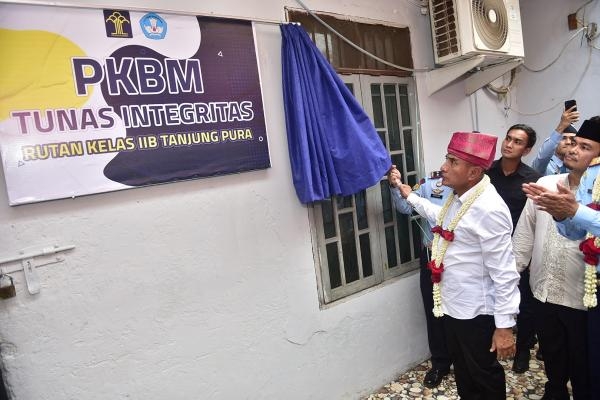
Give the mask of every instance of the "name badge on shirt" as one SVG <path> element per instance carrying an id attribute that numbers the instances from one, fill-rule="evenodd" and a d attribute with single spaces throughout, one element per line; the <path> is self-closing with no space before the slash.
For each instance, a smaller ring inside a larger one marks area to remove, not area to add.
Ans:
<path id="1" fill-rule="evenodd" d="M 444 190 L 442 189 L 433 189 L 431 194 L 431 198 L 432 197 L 440 199 L 444 196 L 443 195 Z"/>

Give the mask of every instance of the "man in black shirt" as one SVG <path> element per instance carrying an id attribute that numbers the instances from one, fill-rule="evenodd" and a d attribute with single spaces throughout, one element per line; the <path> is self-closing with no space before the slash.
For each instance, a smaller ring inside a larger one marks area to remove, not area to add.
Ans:
<path id="1" fill-rule="evenodd" d="M 522 157 L 527 155 L 533 147 L 536 141 L 536 133 L 530 126 L 523 124 L 518 124 L 510 127 L 502 143 L 501 150 L 502 157 L 494 162 L 487 173 L 492 183 L 509 208 L 511 215 L 514 229 L 518 221 L 527 199 L 521 188 L 521 184 L 535 182 L 542 176 L 536 171 L 522 162 Z M 517 320 L 517 348 L 512 370 L 518 373 L 523 373 L 529 369 L 530 349 L 535 343 L 535 338 L 533 304 L 533 296 L 529 283 L 529 272 L 527 268 L 521 275 L 519 286 L 521 297 L 520 310 Z"/>

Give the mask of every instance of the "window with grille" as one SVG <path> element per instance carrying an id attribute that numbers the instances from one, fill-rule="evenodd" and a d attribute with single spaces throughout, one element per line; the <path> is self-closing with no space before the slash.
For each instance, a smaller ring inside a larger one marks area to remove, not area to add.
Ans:
<path id="1" fill-rule="evenodd" d="M 381 283 L 385 280 L 398 276 L 418 268 L 420 233 L 417 216 L 400 214 L 395 211 L 386 177 L 382 178 L 378 184 L 352 196 L 338 197 L 315 203 L 310 210 L 311 222 L 313 230 L 317 270 L 319 274 L 322 302 L 329 303 Z M 330 33 L 313 18 L 301 12 L 295 13 L 288 11 L 288 19 L 300 22 L 342 77 L 348 87 L 363 106 L 372 119 L 380 138 L 390 153 L 393 162 L 401 172 L 405 182 L 413 186 L 420 176 L 419 139 L 417 132 L 416 99 L 414 80 L 404 71 L 390 70 L 383 64 L 365 57 Z M 408 30 L 380 25 L 370 25 L 319 15 L 342 33 L 352 32 L 350 39 L 382 58 L 403 66 L 412 67 Z"/>

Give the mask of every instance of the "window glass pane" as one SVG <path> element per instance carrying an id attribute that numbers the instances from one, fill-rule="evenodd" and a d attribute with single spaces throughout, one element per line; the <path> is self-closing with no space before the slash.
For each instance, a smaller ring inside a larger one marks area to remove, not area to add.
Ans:
<path id="1" fill-rule="evenodd" d="M 414 187 L 416 185 L 417 181 L 417 179 L 415 175 L 411 175 L 406 178 L 406 180 L 407 184 L 412 187 Z"/>
<path id="2" fill-rule="evenodd" d="M 402 176 L 402 181 L 405 182 L 406 177 L 403 168 L 403 155 L 401 154 L 393 154 L 395 155 L 391 155 L 392 164 L 396 165 L 397 169 L 401 172 Z"/>
<path id="3" fill-rule="evenodd" d="M 341 277 L 339 259 L 338 255 L 337 242 L 335 243 L 330 243 L 326 245 L 326 250 L 327 254 L 330 283 L 331 288 L 335 288 L 341 286 Z"/>
<path id="4" fill-rule="evenodd" d="M 395 89 L 395 85 L 384 85 L 386 117 L 388 131 L 390 151 L 398 150 L 402 150 L 401 135 L 401 130 L 399 124 L 399 118 L 397 110 L 397 102 Z"/>
<path id="5" fill-rule="evenodd" d="M 359 240 L 360 244 L 361 256 L 363 272 L 363 277 L 371 276 L 373 274 L 373 270 L 371 257 L 370 242 L 370 238 L 368 233 L 360 235 Z"/>
<path id="6" fill-rule="evenodd" d="M 404 140 L 405 152 L 407 167 L 407 171 L 415 171 L 415 164 L 413 147 L 412 134 L 412 129 L 405 129 L 404 132 Z"/>
<path id="7" fill-rule="evenodd" d="M 357 216 L 357 221 L 359 231 L 360 230 L 368 228 L 367 206 L 366 191 L 364 190 L 355 195 L 355 204 Z"/>
<path id="8" fill-rule="evenodd" d="M 396 237 L 395 235 L 394 226 L 390 226 L 385 228 L 385 237 L 387 253 L 388 267 L 391 268 L 398 266 L 398 262 L 397 257 L 395 244 L 396 242 Z"/>
<path id="9" fill-rule="evenodd" d="M 386 142 L 385 135 L 385 131 L 383 130 L 377 130 L 377 132 L 381 140 L 384 147 L 389 148 L 389 147 Z"/>
<path id="10" fill-rule="evenodd" d="M 329 58 L 327 50 L 326 39 L 324 34 L 319 32 L 315 32 L 314 41 L 317 47 L 326 58 Z"/>
<path id="11" fill-rule="evenodd" d="M 334 213 L 332 199 L 328 199 L 321 202 L 321 207 L 323 223 L 324 238 L 330 238 L 336 236 L 336 229 Z"/>
<path id="12" fill-rule="evenodd" d="M 373 54 L 382 54 L 378 53 L 374 50 L 375 48 L 375 39 L 373 33 L 368 31 L 364 33 L 363 40 L 363 48 L 367 51 Z M 363 55 L 364 63 L 367 69 L 377 69 L 377 62 L 374 58 Z"/>
<path id="13" fill-rule="evenodd" d="M 355 94 L 354 89 L 354 84 L 352 83 L 345 83 L 345 85 L 353 95 Z"/>
<path id="14" fill-rule="evenodd" d="M 394 45 L 393 38 L 389 36 L 388 36 L 384 39 L 386 40 L 381 41 L 383 54 L 387 54 L 385 60 L 393 59 L 394 57 L 394 50 L 396 46 Z"/>
<path id="15" fill-rule="evenodd" d="M 374 39 L 374 49 L 373 54 L 384 54 L 388 56 L 385 51 L 385 43 L 386 38 L 382 38 L 378 35 L 376 35 Z M 386 65 L 377 60 L 375 60 L 376 62 L 376 68 L 379 69 L 385 69 Z M 392 59 L 394 57 L 386 57 L 388 58 L 383 58 L 386 60 Z M 369 58 L 371 57 L 366 57 Z"/>
<path id="16" fill-rule="evenodd" d="M 342 247 L 343 258 L 345 277 L 345 283 L 349 283 L 359 279 L 359 274 L 357 252 L 355 237 L 355 231 L 352 213 L 344 213 L 339 215 L 340 232 Z"/>
<path id="17" fill-rule="evenodd" d="M 353 206 L 352 201 L 352 195 L 348 195 L 350 196 L 336 197 L 337 206 L 339 211 L 340 210 L 345 208 L 349 208 Z"/>
<path id="18" fill-rule="evenodd" d="M 376 128 L 384 128 L 384 121 L 382 104 L 381 93 L 381 88 L 379 84 L 371 84 L 371 94 L 373 110 L 374 124 Z"/>
<path id="19" fill-rule="evenodd" d="M 339 46 L 334 45 L 334 39 L 332 34 L 326 34 L 328 48 L 332 65 L 337 67 L 341 65 L 339 53 Z"/>
<path id="20" fill-rule="evenodd" d="M 392 197 L 390 192 L 390 188 L 387 180 L 385 180 L 380 182 L 380 186 L 382 198 L 382 207 L 384 224 L 390 222 L 393 220 L 393 202 Z"/>
<path id="21" fill-rule="evenodd" d="M 406 86 L 404 85 L 399 85 L 398 84 L 399 88 L 403 88 L 405 93 L 401 92 L 400 97 L 400 105 L 402 120 L 402 125 L 405 126 L 410 126 L 411 122 L 409 104 L 408 96 L 406 92 Z"/>
<path id="22" fill-rule="evenodd" d="M 328 35 L 328 42 L 330 45 L 330 51 L 332 58 L 330 61 L 335 68 L 338 68 L 344 65 L 343 50 L 340 44 L 341 40 L 335 35 Z"/>
<path id="23" fill-rule="evenodd" d="M 399 239 L 398 239 L 400 251 L 401 264 L 407 262 L 411 260 L 411 246 L 409 232 L 409 216 L 404 214 L 396 213 L 397 219 L 397 223 Z"/>
<path id="24" fill-rule="evenodd" d="M 399 83 L 398 88 L 399 93 L 401 96 L 403 95 L 407 96 L 408 95 L 407 86 L 408 85 L 400 84 Z"/>

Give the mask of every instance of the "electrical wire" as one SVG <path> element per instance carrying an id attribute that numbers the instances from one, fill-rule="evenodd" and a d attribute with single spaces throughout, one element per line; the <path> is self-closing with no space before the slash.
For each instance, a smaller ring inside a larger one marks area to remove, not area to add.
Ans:
<path id="1" fill-rule="evenodd" d="M 582 27 L 570 37 L 561 50 L 556 58 L 549 63 L 549 64 L 544 67 L 540 69 L 534 69 L 529 67 L 525 64 L 523 64 L 523 66 L 527 71 L 534 72 L 534 73 L 541 72 L 545 70 L 551 66 L 560 58 L 570 42 L 578 36 L 582 31 L 586 30 L 586 27 Z"/>
<path id="2" fill-rule="evenodd" d="M 425 218 L 421 216 L 418 217 L 420 218 L 416 218 L 413 220 L 417 225 L 425 237 L 427 237 L 428 234 L 431 234 L 431 230 L 425 230 L 419 221 L 425 221 Z"/>
<path id="3" fill-rule="evenodd" d="M 582 26 L 585 27 L 585 7 L 594 1 L 595 0 L 589 0 L 578 8 L 574 13 L 575 14 L 577 23 Z M 583 14 L 581 19 L 577 18 L 577 14 L 578 14 L 580 10 L 584 9 Z"/>
<path id="4" fill-rule="evenodd" d="M 498 95 L 506 95 L 510 90 L 514 81 L 516 74 L 516 67 L 509 72 L 511 73 L 509 83 L 506 85 L 502 85 L 504 86 L 497 87 L 490 83 L 490 84 L 486 85 L 486 88 L 491 91 Z"/>
<path id="5" fill-rule="evenodd" d="M 578 89 L 582 82 L 584 77 L 587 73 L 591 64 L 592 58 L 592 48 L 590 45 L 588 55 L 588 59 L 585 67 L 580 77 L 571 93 L 567 98 L 573 98 Z M 552 110 L 558 106 L 564 104 L 560 101 L 548 108 L 538 112 L 533 113 L 529 113 L 523 112 L 513 107 L 510 103 L 505 105 L 505 108 L 513 111 L 520 115 L 527 116 L 535 116 L 543 114 Z"/>
<path id="6" fill-rule="evenodd" d="M 355 44 L 337 31 L 319 17 L 311 10 L 300 0 L 295 1 L 307 12 L 320 23 L 337 36 L 345 42 L 357 50 L 366 55 L 384 64 L 403 71 L 412 72 L 428 72 L 433 70 L 429 68 L 419 69 L 413 69 L 397 65 L 383 59 L 367 51 Z"/>
<path id="7" fill-rule="evenodd" d="M 560 58 L 570 42 L 582 32 L 587 30 L 588 28 L 585 23 L 585 7 L 595 0 L 589 0 L 578 8 L 575 12 L 576 15 L 580 10 L 584 9 L 584 14 L 581 20 L 577 19 L 578 23 L 582 24 L 582 28 L 578 29 L 567 41 L 555 59 L 543 68 L 537 70 L 529 68 L 527 65 L 523 64 L 523 67 L 530 72 L 540 72 L 545 70 L 555 63 Z M 590 39 L 585 33 L 581 38 L 582 45 L 585 37 L 588 41 L 589 50 L 588 55 L 588 59 L 586 65 L 569 97 L 573 97 L 581 84 L 591 64 L 592 58 L 592 49 L 600 50 L 600 49 L 592 44 Z M 523 116 L 535 116 L 543 114 L 552 110 L 562 104 L 562 100 L 548 108 L 538 112 L 530 113 L 523 112 L 513 107 L 512 106 L 510 96 L 505 96 L 505 110 L 511 110 Z M 512 82 L 512 78 L 510 83 L 509 83 L 506 94 L 510 94 L 510 89 Z M 492 90 L 489 84 L 488 89 Z"/>
<path id="8" fill-rule="evenodd" d="M 588 1 L 579 7 L 575 12 L 576 15 L 581 9 L 582 9 L 586 6 L 594 1 L 595 0 L 590 0 Z M 584 11 L 585 13 L 585 10 Z"/>
<path id="9" fill-rule="evenodd" d="M 320 18 L 300 0 L 295 1 L 310 15 L 325 27 L 349 45 L 364 54 L 384 64 L 403 71 L 412 72 L 428 72 L 434 70 L 430 68 L 413 69 L 397 65 L 381 58 L 371 53 L 352 42 Z M 587 30 L 586 25 L 575 32 L 567 41 L 555 59 L 543 68 L 535 69 L 522 64 L 525 69 L 535 73 L 544 71 L 558 61 L 572 40 L 576 38 L 581 32 Z M 489 90 L 499 95 L 505 95 L 509 94 L 515 75 L 515 68 L 511 72 L 511 77 L 508 85 L 500 87 L 496 87 L 490 83 L 486 86 Z M 560 102 L 547 109 L 536 113 L 528 113 L 522 112 L 514 108 L 509 104 L 506 105 L 507 108 L 516 112 L 521 115 L 530 116 L 539 115 L 544 113 L 550 111 L 562 103 Z M 589 43 L 590 52 L 585 69 L 573 92 L 575 93 L 588 69 L 591 61 L 591 49 L 600 50 L 599 48 Z M 577 9 L 576 13 L 595 0 L 589 0 Z M 418 6 L 410 0 L 406 1 L 414 6 Z"/>

